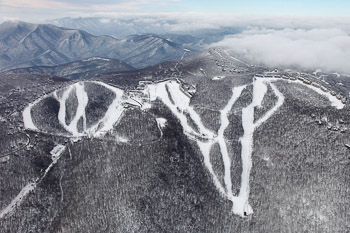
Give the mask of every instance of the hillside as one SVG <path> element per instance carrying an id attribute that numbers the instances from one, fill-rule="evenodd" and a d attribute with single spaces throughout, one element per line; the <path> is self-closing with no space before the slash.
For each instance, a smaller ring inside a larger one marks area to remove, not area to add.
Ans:
<path id="1" fill-rule="evenodd" d="M 0 24 L 0 71 L 18 68 L 37 66 L 52 66 L 90 58 L 91 57 L 101 57 L 119 59 L 137 68 L 140 68 L 166 61 L 179 59 L 184 53 L 182 46 L 152 34 L 130 36 L 121 40 L 108 36 L 94 36 L 84 31 L 63 28 L 47 24 L 32 24 L 19 21 L 8 21 Z"/>
<path id="2" fill-rule="evenodd" d="M 103 74 L 92 79 L 69 81 L 48 76 L 0 75 L 2 92 L 1 106 L 2 132 L 9 132 L 0 142 L 6 153 L 1 159 L 0 228 L 5 232 L 25 232 L 29 229 L 34 232 L 269 232 L 333 232 L 345 232 L 349 227 L 349 163 L 350 128 L 349 104 L 346 97 L 350 82 L 341 76 L 342 86 L 332 83 L 333 75 L 328 75 L 326 81 L 322 77 L 300 70 L 273 70 L 247 62 L 225 48 L 214 48 L 176 62 L 168 62 L 144 69 L 125 73 Z M 15 140 L 7 140 L 11 135 Z"/>
<path id="3" fill-rule="evenodd" d="M 75 79 L 88 78 L 93 77 L 102 73 L 111 72 L 115 73 L 118 72 L 134 70 L 134 68 L 127 64 L 119 60 L 115 59 L 97 57 L 87 58 L 89 59 L 67 63 L 62 65 L 54 66 L 39 66 L 23 68 L 14 69 L 6 72 L 8 74 L 18 74 L 22 73 L 41 74 L 52 75 L 62 77 L 68 79 Z"/>

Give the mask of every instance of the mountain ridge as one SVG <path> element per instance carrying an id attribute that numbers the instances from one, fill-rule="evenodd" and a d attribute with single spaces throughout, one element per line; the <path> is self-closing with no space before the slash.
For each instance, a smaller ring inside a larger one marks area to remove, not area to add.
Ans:
<path id="1" fill-rule="evenodd" d="M 48 65 L 58 65 L 95 56 L 119 59 L 137 68 L 141 68 L 156 64 L 165 61 L 178 59 L 184 54 L 183 47 L 161 37 L 150 34 L 145 36 L 135 35 L 122 40 L 116 39 L 110 36 L 96 36 L 80 30 L 63 28 L 47 24 L 33 24 L 22 22 L 11 22 L 7 21 L 0 25 L 0 53 L 2 54 L 0 58 L 0 66 L 2 71 L 17 68 Z"/>
<path id="2" fill-rule="evenodd" d="M 135 70 L 135 68 L 117 59 L 106 58 L 97 57 L 93 57 L 83 60 L 75 61 L 60 65 L 54 66 L 38 66 L 21 68 L 10 70 L 3 73 L 10 74 L 28 73 L 35 74 L 40 74 L 53 75 L 69 79 L 73 79 L 88 78 L 108 72 L 115 72 L 113 73 Z"/>

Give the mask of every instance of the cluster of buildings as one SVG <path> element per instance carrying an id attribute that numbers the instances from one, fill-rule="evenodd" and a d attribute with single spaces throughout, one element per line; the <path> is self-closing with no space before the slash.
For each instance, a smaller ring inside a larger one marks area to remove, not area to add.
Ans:
<path id="1" fill-rule="evenodd" d="M 296 81 L 300 81 L 305 84 L 308 85 L 314 86 L 314 87 L 318 88 L 324 92 L 327 93 L 329 92 L 332 96 L 334 96 L 344 104 L 346 104 L 347 100 L 347 98 L 345 97 L 340 93 L 337 94 L 335 91 L 330 90 L 324 86 L 307 78 L 305 74 L 301 74 L 293 76 L 294 75 L 291 76 L 284 74 L 283 75 L 279 74 L 278 70 L 275 70 L 270 72 L 266 72 L 263 74 L 255 74 L 255 77 L 258 78 L 281 78 L 287 80 Z"/>
<path id="2" fill-rule="evenodd" d="M 315 117 L 317 116 L 313 114 L 310 116 L 315 119 L 315 123 L 321 126 L 321 125 L 325 125 L 328 130 L 338 132 L 344 133 L 348 130 L 346 126 L 343 124 L 345 123 L 342 119 L 336 120 L 335 124 L 330 123 L 327 118 L 328 117 L 319 118 Z"/>
<path id="3" fill-rule="evenodd" d="M 144 90 L 146 90 L 148 85 L 152 85 L 156 84 L 160 82 L 165 82 L 170 80 L 172 79 L 166 79 L 168 80 L 154 81 L 147 81 L 149 80 L 143 81 L 139 81 L 138 85 L 135 89 L 129 90 L 127 92 L 128 96 L 132 99 L 139 103 L 139 106 L 129 103 L 124 103 L 124 107 L 126 108 L 135 107 L 140 107 L 145 104 L 150 104 L 150 96 L 148 92 Z M 191 98 L 196 91 L 196 87 L 194 85 L 187 83 L 183 80 L 177 77 L 176 82 L 180 84 L 180 89 L 184 94 L 190 98 Z"/>

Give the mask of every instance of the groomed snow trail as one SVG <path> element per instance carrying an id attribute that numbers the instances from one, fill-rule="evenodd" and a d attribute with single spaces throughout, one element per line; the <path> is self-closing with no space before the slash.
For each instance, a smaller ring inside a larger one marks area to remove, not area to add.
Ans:
<path id="1" fill-rule="evenodd" d="M 102 118 L 94 125 L 89 129 L 87 130 L 89 134 L 97 137 L 101 137 L 107 133 L 107 132 L 113 128 L 113 127 L 119 120 L 121 118 L 124 111 L 124 107 L 123 107 L 122 103 L 124 103 L 123 99 L 122 98 L 124 94 L 124 91 L 120 89 L 106 84 L 102 82 L 94 82 L 94 83 L 101 85 L 114 92 L 115 96 L 115 98 L 107 110 L 103 118 Z M 129 101 L 133 102 L 134 100 L 128 98 L 124 101 Z M 102 125 L 100 129 L 98 128 Z"/>
<path id="2" fill-rule="evenodd" d="M 61 99 L 58 95 L 57 91 L 56 90 L 53 94 L 54 98 L 60 103 L 60 106 L 58 116 L 59 123 L 63 126 L 65 130 L 66 130 L 74 136 L 78 137 L 82 135 L 84 133 L 79 133 L 78 128 L 78 123 L 81 118 L 83 121 L 83 132 L 86 131 L 86 120 L 85 109 L 88 103 L 88 96 L 84 89 L 84 83 L 79 83 L 70 86 L 66 89 L 64 90 Z M 71 122 L 67 125 L 66 118 L 66 102 L 70 95 L 74 90 L 78 101 L 78 104 L 75 115 Z"/>
<path id="3" fill-rule="evenodd" d="M 35 103 L 32 103 L 30 104 L 24 109 L 23 113 L 23 117 L 24 127 L 28 129 L 37 130 L 39 129 L 34 125 L 33 120 L 31 114 L 31 110 Z"/>
<path id="4" fill-rule="evenodd" d="M 124 109 L 123 103 L 132 103 L 136 105 L 140 104 L 132 99 L 124 95 L 124 91 L 118 88 L 106 84 L 102 82 L 94 81 L 86 81 L 73 84 L 63 89 L 57 90 L 50 94 L 46 95 L 32 103 L 31 103 L 23 110 L 23 119 L 25 128 L 35 130 L 39 130 L 37 126 L 33 122 L 31 111 L 33 106 L 37 104 L 46 97 L 54 97 L 59 103 L 58 121 L 70 136 L 76 137 L 87 136 L 91 136 L 100 137 L 106 134 L 119 121 L 123 114 L 125 107 Z M 102 86 L 112 91 L 115 95 L 114 99 L 103 116 L 94 124 L 88 128 L 86 124 L 86 114 L 87 116 L 86 108 L 89 102 L 89 98 L 88 94 L 85 90 L 85 84 L 87 82 Z M 69 96 L 74 95 L 76 96 L 78 104 L 75 110 L 74 117 L 68 124 L 66 118 L 67 116 L 67 111 L 66 107 Z M 78 125 L 82 119 L 82 129 L 79 129 Z M 46 129 L 39 129 L 44 131 Z"/>
<path id="5" fill-rule="evenodd" d="M 260 125 L 271 117 L 282 105 L 284 101 L 284 97 L 270 81 L 259 79 L 253 80 L 253 93 L 252 102 L 246 107 L 242 109 L 242 124 L 244 133 L 240 140 L 242 146 L 241 150 L 242 170 L 241 181 L 241 185 L 240 190 L 238 195 L 232 199 L 233 203 L 233 212 L 238 215 L 242 216 L 246 216 L 252 214 L 253 212 L 252 208 L 249 203 L 249 199 L 250 187 L 249 185 L 250 173 L 252 166 L 253 140 L 253 136 L 254 132 Z M 256 107 L 261 107 L 263 99 L 267 92 L 267 87 L 266 83 L 270 84 L 272 89 L 274 92 L 278 99 L 276 104 L 262 117 L 254 122 L 254 111 Z"/>
<path id="6" fill-rule="evenodd" d="M 233 162 L 230 157 L 224 133 L 229 124 L 228 116 L 234 105 L 246 87 L 246 85 L 233 88 L 231 97 L 226 106 L 220 111 L 221 119 L 221 123 L 217 135 L 205 127 L 200 117 L 190 105 L 190 97 L 181 88 L 180 83 L 173 81 L 164 82 L 153 85 L 148 85 L 144 91 L 149 97 L 151 102 L 159 99 L 164 103 L 179 120 L 183 128 L 185 134 L 190 139 L 196 141 L 199 148 L 203 156 L 204 163 L 209 172 L 218 191 L 233 203 L 232 212 L 243 217 L 252 213 L 253 211 L 248 202 L 249 194 L 249 177 L 252 164 L 251 157 L 253 150 L 253 134 L 256 128 L 272 116 L 284 102 L 284 97 L 269 80 L 255 80 L 253 83 L 253 95 L 251 104 L 242 110 L 242 122 L 244 134 L 240 140 L 242 147 L 241 155 L 243 168 L 242 169 L 240 193 L 236 196 L 233 195 L 232 186 L 231 169 Z M 260 119 L 254 123 L 254 108 L 261 106 L 263 99 L 267 92 L 267 87 L 266 83 L 269 83 L 278 99 L 277 103 Z M 221 183 L 216 173 L 210 160 L 211 148 L 218 142 L 222 159 L 224 165 L 224 184 Z M 196 128 L 189 124 L 186 114 L 195 122 Z"/>
<path id="7" fill-rule="evenodd" d="M 144 91 L 150 96 L 150 100 L 153 101 L 159 98 L 172 112 L 179 120 L 184 129 L 185 134 L 192 138 L 197 136 L 198 137 L 208 139 L 213 139 L 216 135 L 211 131 L 206 128 L 203 124 L 200 117 L 194 110 L 190 105 L 190 98 L 180 89 L 180 84 L 175 81 L 168 81 L 148 86 L 148 88 Z M 185 114 L 186 112 L 196 124 L 199 132 L 195 132 L 197 131 L 191 127 Z"/>
<path id="8" fill-rule="evenodd" d="M 219 145 L 222 157 L 224 164 L 224 180 L 226 188 L 226 194 L 229 199 L 233 198 L 232 188 L 231 171 L 231 166 L 232 162 L 229 155 L 224 135 L 224 133 L 229 124 L 228 115 L 232 108 L 234 104 L 241 95 L 242 91 L 247 87 L 245 86 L 242 86 L 238 87 L 234 87 L 232 91 L 232 93 L 233 93 L 231 98 L 227 104 L 224 109 L 222 109 L 220 113 L 221 115 L 221 123 L 220 127 L 218 131 L 217 141 Z"/>
<path id="9" fill-rule="evenodd" d="M 51 164 L 47 167 L 43 176 L 39 178 L 38 178 L 33 182 L 28 183 L 25 187 L 23 187 L 18 195 L 12 200 L 10 204 L 3 209 L 0 213 L 0 219 L 5 218 L 3 217 L 9 216 L 14 212 L 16 208 L 20 206 L 28 194 L 35 190 L 35 189 L 40 182 L 45 178 L 47 174 L 60 158 L 66 147 L 66 146 L 62 145 L 58 145 L 54 147 L 50 153 L 52 158 L 52 160 Z"/>
<path id="10" fill-rule="evenodd" d="M 329 92 L 325 92 L 323 91 L 319 88 L 315 87 L 311 85 L 304 84 L 302 81 L 298 80 L 294 82 L 296 82 L 305 86 L 311 89 L 321 95 L 327 97 L 330 102 L 331 102 L 331 106 L 335 107 L 337 109 L 343 109 L 345 106 L 346 105 L 342 103 L 341 100 L 337 99 L 336 96 L 332 96 Z"/>

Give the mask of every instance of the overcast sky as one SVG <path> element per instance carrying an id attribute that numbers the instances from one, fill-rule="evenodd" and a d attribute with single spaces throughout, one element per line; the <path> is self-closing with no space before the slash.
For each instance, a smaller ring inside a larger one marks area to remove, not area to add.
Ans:
<path id="1" fill-rule="evenodd" d="M 0 20 L 3 21 L 7 19 L 15 19 L 34 22 L 39 22 L 51 19 L 84 13 L 103 12 L 123 12 L 136 13 L 145 12 L 149 13 L 170 12 L 208 12 L 232 14 L 267 15 L 311 16 L 350 16 L 350 0 L 253 0 L 160 0 L 99 0 L 81 0 L 77 1 L 65 0 L 0 0 Z"/>

